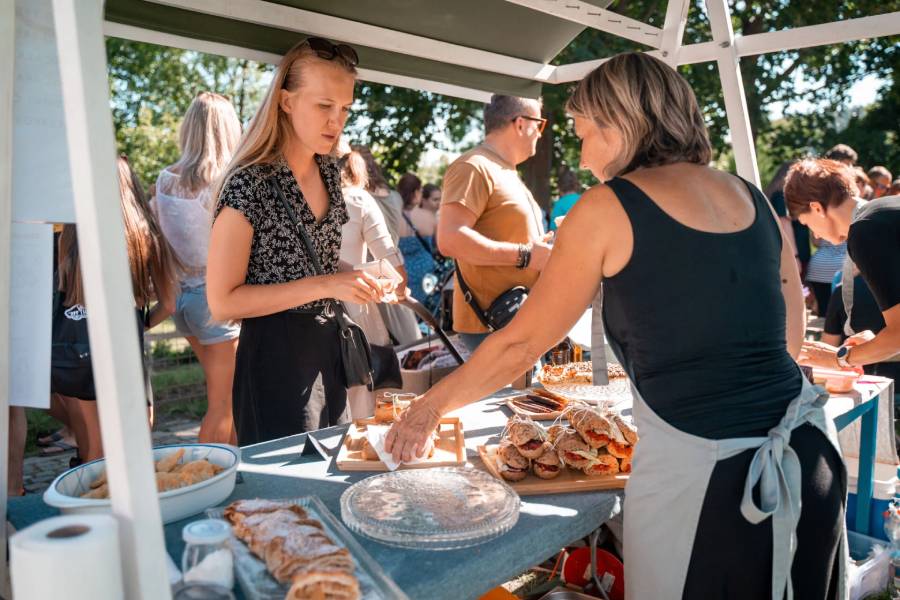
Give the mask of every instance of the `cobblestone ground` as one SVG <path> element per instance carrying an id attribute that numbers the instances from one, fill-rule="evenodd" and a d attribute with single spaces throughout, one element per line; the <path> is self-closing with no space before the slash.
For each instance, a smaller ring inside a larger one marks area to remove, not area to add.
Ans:
<path id="1" fill-rule="evenodd" d="M 75 452 L 68 452 L 61 455 L 49 457 L 33 456 L 24 458 L 24 486 L 29 493 L 42 493 L 50 485 L 57 475 L 68 469 L 70 460 Z M 161 417 L 155 426 L 152 436 L 154 446 L 170 444 L 196 442 L 200 424 L 198 420 L 186 419 L 180 416 L 173 417 Z"/>

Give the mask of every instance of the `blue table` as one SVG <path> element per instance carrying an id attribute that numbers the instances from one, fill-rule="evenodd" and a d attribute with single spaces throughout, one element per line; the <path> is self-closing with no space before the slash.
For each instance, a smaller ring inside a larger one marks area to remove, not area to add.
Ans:
<path id="1" fill-rule="evenodd" d="M 621 511 L 622 492 L 586 492 L 580 493 L 526 497 L 523 501 L 519 522 L 510 532 L 486 544 L 462 550 L 437 552 L 417 551 L 392 548 L 358 536 L 365 549 L 412 599 L 473 599 L 552 555 L 569 542 L 586 535 Z M 345 473 L 336 469 L 334 462 L 298 455 L 306 440 L 305 434 L 243 448 L 241 471 L 243 482 L 237 485 L 229 500 L 258 497 L 276 498 L 316 495 L 340 519 L 340 495 L 349 485 L 366 477 L 367 473 Z M 507 390 L 453 414 L 461 418 L 465 429 L 467 453 L 471 463 L 479 463 L 476 447 L 501 431 L 509 413 L 508 409 L 500 406 L 499 399 L 511 393 Z M 9 500 L 10 521 L 19 529 L 57 513 L 45 506 L 38 495 Z M 198 516 L 165 526 L 166 548 L 178 565 L 183 547 L 180 535 L 184 524 L 201 517 Z M 337 447 L 346 426 L 312 432 L 314 437 L 328 447 Z"/>

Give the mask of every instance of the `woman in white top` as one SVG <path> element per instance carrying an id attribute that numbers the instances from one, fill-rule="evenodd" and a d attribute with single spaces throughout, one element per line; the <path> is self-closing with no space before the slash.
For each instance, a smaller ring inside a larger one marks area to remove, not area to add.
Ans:
<path id="1" fill-rule="evenodd" d="M 341 145 L 337 152 L 343 155 L 341 159 L 342 192 L 350 220 L 342 226 L 340 261 L 351 268 L 368 261 L 370 256 L 375 260 L 387 260 L 404 278 L 397 290 L 397 296 L 401 299 L 407 295 L 405 270 L 402 255 L 394 243 L 381 210 L 376 201 L 366 189 L 368 176 L 365 159 L 357 152 Z M 391 343 L 390 336 L 376 303 L 360 304 L 344 303 L 351 318 L 359 324 L 372 344 L 387 345 Z M 347 397 L 352 419 L 368 417 L 374 414 L 375 394 L 364 386 L 356 386 L 348 389 Z"/>
<path id="2" fill-rule="evenodd" d="M 186 113 L 179 132 L 181 156 L 179 161 L 163 170 L 157 180 L 154 206 L 162 231 L 185 268 L 180 279 L 180 291 L 173 316 L 178 331 L 187 339 L 202 365 L 207 385 L 208 410 L 200 425 L 199 442 L 236 443 L 232 414 L 232 389 L 236 352 L 240 327 L 235 321 L 217 322 L 212 319 L 206 298 L 206 266 L 211 224 L 212 197 L 211 186 L 221 175 L 230 160 L 241 134 L 241 124 L 231 103 L 222 95 L 202 91 L 193 100 Z"/>

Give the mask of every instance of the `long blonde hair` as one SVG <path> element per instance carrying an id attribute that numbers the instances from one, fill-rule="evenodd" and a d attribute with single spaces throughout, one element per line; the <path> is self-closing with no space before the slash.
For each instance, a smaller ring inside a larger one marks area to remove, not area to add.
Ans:
<path id="1" fill-rule="evenodd" d="M 356 69 L 339 55 L 330 60 L 322 59 L 304 40 L 293 47 L 285 54 L 279 63 L 272 81 L 261 104 L 240 141 L 231 162 L 216 187 L 214 198 L 218 199 L 224 185 L 235 172 L 248 166 L 273 162 L 287 141 L 294 135 L 289 116 L 280 108 L 280 93 L 282 89 L 292 92 L 302 86 L 304 67 L 312 62 L 321 61 L 339 66 L 347 72 L 356 75 Z"/>
<path id="2" fill-rule="evenodd" d="M 570 113 L 591 119 L 600 127 L 613 127 L 621 133 L 623 140 L 622 157 L 610 167 L 609 176 L 621 175 L 642 167 L 652 167 L 681 162 L 707 165 L 711 159 L 711 147 L 705 123 L 693 91 L 684 78 L 664 62 L 647 54 L 638 52 L 621 54 L 602 64 L 580 81 L 565 107 Z"/>
<path id="3" fill-rule="evenodd" d="M 179 130 L 179 142 L 181 157 L 173 166 L 180 178 L 181 186 L 191 192 L 196 193 L 209 186 L 219 178 L 227 166 L 240 139 L 241 133 L 240 121 L 230 101 L 220 94 L 205 91 L 199 93 L 191 103 L 185 114 Z"/>
<path id="4" fill-rule="evenodd" d="M 154 299 L 169 296 L 173 291 L 181 265 L 170 246 L 162 234 L 154 216 L 148 207 L 142 186 L 125 156 L 117 158 L 117 169 L 120 194 L 120 206 L 123 218 L 126 246 L 135 304 L 139 307 L 148 306 Z M 58 289 L 64 293 L 64 305 L 85 304 L 78 247 L 76 225 L 65 224 L 59 240 L 58 275 Z"/>

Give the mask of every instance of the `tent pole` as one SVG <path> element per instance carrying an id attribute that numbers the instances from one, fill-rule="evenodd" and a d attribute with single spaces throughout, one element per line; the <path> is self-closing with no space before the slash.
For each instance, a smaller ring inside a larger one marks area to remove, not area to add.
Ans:
<path id="1" fill-rule="evenodd" d="M 662 59 L 675 70 L 679 64 L 679 57 L 683 42 L 683 38 L 690 3 L 689 0 L 668 0 L 665 20 L 662 32 L 662 38 L 660 48 Z"/>
<path id="2" fill-rule="evenodd" d="M 109 102 L 101 0 L 54 0 L 53 5 L 70 164 L 86 305 L 91 314 L 88 323 L 101 428 L 111 494 L 113 515 L 117 518 L 126 598 L 139 600 L 168 600 L 171 596 L 166 567 L 164 538 L 153 466 L 134 302 L 126 250 L 116 171 L 116 150 Z"/>
<path id="3" fill-rule="evenodd" d="M 719 45 L 720 49 L 716 60 L 723 91 L 726 111 L 737 172 L 740 176 L 761 188 L 761 183 L 756 158 L 755 147 L 741 74 L 739 58 L 735 46 L 730 10 L 726 0 L 707 0 L 706 4 L 714 41 Z"/>
<path id="4" fill-rule="evenodd" d="M 10 326 L 11 296 L 10 289 L 12 221 L 12 180 L 13 98 L 15 51 L 15 0 L 0 0 L 0 160 L 0 485 L 0 514 L 4 515 L 3 523 L 0 527 L 0 597 L 11 598 L 7 558 L 7 541 L 6 520 L 8 473 L 10 369 Z"/>

